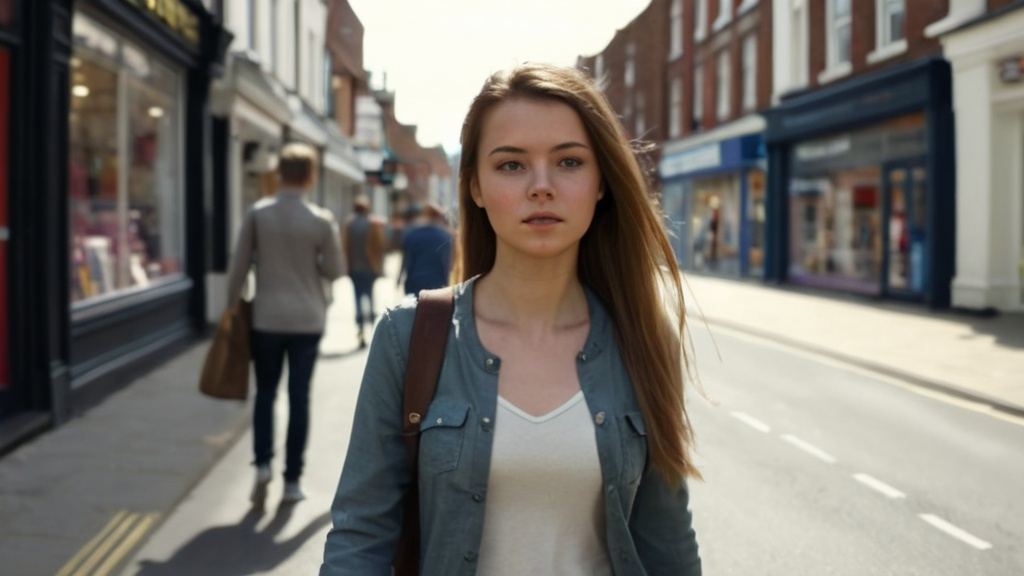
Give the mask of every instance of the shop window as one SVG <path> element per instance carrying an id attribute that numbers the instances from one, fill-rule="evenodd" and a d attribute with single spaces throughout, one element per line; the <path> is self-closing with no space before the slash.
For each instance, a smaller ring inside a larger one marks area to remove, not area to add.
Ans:
<path id="1" fill-rule="evenodd" d="M 693 266 L 695 270 L 712 272 L 735 276 L 740 275 L 740 187 L 738 174 L 695 178 L 692 184 L 692 196 L 690 228 L 692 232 L 691 241 L 691 252 L 693 256 Z"/>
<path id="2" fill-rule="evenodd" d="M 921 269 L 906 265 L 915 254 L 904 230 L 912 230 L 922 239 L 926 234 L 925 207 L 927 201 L 923 170 L 883 170 L 889 165 L 905 166 L 920 162 L 926 150 L 923 114 L 915 113 L 868 128 L 800 143 L 794 147 L 790 185 L 790 242 L 789 277 L 795 283 L 816 285 L 876 295 L 885 290 L 916 290 L 923 285 L 923 275 L 913 275 Z M 908 172 L 914 176 L 909 202 L 906 181 Z"/>
<path id="3" fill-rule="evenodd" d="M 75 41 L 71 63 L 71 99 L 69 117 L 69 201 L 71 301 L 84 301 L 130 290 L 138 290 L 180 275 L 183 269 L 183 209 L 179 75 L 139 47 L 86 16 L 76 13 L 73 28 Z"/>

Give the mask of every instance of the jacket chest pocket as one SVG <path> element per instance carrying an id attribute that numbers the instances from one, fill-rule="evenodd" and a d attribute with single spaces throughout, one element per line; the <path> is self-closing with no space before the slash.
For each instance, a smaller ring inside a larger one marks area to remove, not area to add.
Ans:
<path id="1" fill-rule="evenodd" d="M 631 486 L 638 484 L 646 467 L 648 454 L 647 434 L 644 421 L 640 412 L 627 412 L 623 416 L 620 428 L 621 432 L 620 436 L 622 447 L 622 480 L 624 484 Z"/>
<path id="2" fill-rule="evenodd" d="M 434 400 L 421 423 L 421 431 L 419 455 L 419 466 L 422 474 L 434 475 L 453 470 L 458 467 L 466 432 L 466 425 L 469 409 L 469 404 L 441 398 Z"/>

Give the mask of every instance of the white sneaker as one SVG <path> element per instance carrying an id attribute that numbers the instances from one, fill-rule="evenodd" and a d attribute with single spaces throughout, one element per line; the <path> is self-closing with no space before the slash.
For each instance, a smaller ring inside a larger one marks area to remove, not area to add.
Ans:
<path id="1" fill-rule="evenodd" d="M 294 503 L 305 499 L 306 496 L 300 487 L 298 482 L 286 482 L 282 499 L 282 503 Z"/>
<path id="2" fill-rule="evenodd" d="M 253 505 L 258 507 L 263 506 L 267 495 L 267 488 L 272 478 L 272 472 L 269 465 L 261 465 L 257 467 L 256 478 L 250 498 Z"/>

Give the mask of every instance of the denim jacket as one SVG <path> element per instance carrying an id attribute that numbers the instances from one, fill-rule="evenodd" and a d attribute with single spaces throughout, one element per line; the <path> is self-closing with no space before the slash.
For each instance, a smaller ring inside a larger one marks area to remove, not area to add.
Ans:
<path id="1" fill-rule="evenodd" d="M 437 392 L 421 424 L 419 475 L 421 522 L 421 576 L 475 575 L 483 525 L 497 398 L 497 381 L 502 359 L 484 348 L 476 330 L 473 312 L 473 279 L 456 286 L 454 312 Z M 604 486 L 607 548 L 615 576 L 700 576 L 701 568 L 686 487 L 671 488 L 649 464 L 644 420 L 616 343 L 610 316 L 595 295 L 587 289 L 590 329 L 584 348 L 577 355 L 577 374 L 593 421 Z M 333 526 L 327 537 L 321 576 L 388 576 L 402 522 L 402 500 L 410 479 L 404 442 L 400 434 L 403 378 L 415 306 L 412 300 L 384 314 L 374 334 L 359 394 L 347 456 L 332 508 Z"/>

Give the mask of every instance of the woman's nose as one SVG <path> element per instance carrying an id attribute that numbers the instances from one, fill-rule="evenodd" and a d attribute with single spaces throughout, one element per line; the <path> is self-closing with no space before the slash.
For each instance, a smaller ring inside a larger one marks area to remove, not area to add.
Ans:
<path id="1" fill-rule="evenodd" d="M 542 168 L 533 171 L 530 185 L 529 194 L 531 198 L 535 198 L 543 196 L 548 197 L 553 197 L 554 190 L 547 170 Z"/>

